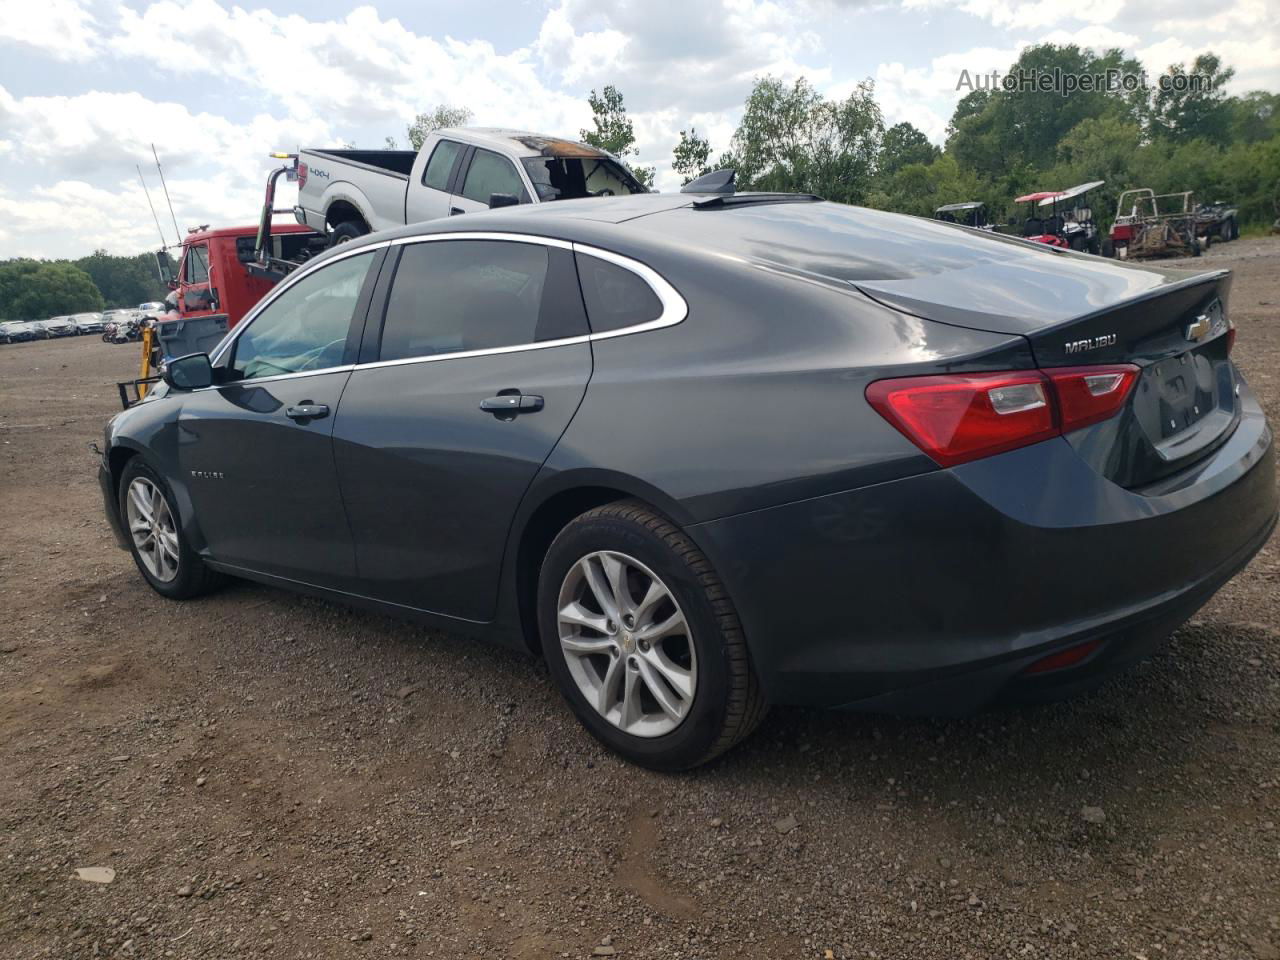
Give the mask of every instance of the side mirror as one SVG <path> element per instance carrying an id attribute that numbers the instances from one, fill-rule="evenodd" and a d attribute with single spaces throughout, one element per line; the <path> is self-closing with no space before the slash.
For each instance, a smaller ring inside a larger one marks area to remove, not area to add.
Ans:
<path id="1" fill-rule="evenodd" d="M 489 205 L 490 209 L 518 205 L 520 201 L 518 197 L 512 194 L 506 193 L 491 193 L 489 199 Z"/>
<path id="2" fill-rule="evenodd" d="M 181 391 L 189 391 L 211 386 L 213 382 L 213 369 L 208 355 L 204 353 L 195 353 L 171 360 L 162 368 L 162 380 L 173 389 Z"/>

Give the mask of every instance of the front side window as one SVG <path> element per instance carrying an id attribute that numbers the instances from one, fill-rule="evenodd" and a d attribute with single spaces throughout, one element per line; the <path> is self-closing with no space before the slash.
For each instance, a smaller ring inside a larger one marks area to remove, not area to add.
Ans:
<path id="1" fill-rule="evenodd" d="M 324 369 L 342 365 L 350 326 L 366 275 L 373 261 L 374 253 L 370 252 L 345 258 L 318 270 L 297 281 L 267 306 L 235 341 L 229 379 L 245 379 Z"/>
<path id="2" fill-rule="evenodd" d="M 541 200 L 572 199 L 594 196 L 628 195 L 647 191 L 620 163 L 605 157 L 570 158 L 558 157 L 531 157 L 522 162 Z"/>
<path id="3" fill-rule="evenodd" d="M 468 169 L 462 189 L 462 195 L 467 198 L 488 205 L 492 193 L 509 194 L 523 199 L 525 192 L 518 173 L 510 161 L 499 155 L 488 150 L 476 149 Z"/>
<path id="4" fill-rule="evenodd" d="M 188 248 L 185 260 L 185 281 L 189 284 L 200 284 L 208 282 L 208 266 L 207 247 L 203 245 L 193 245 Z"/>
<path id="5" fill-rule="evenodd" d="M 586 334 L 586 321 L 571 252 L 534 243 L 479 240 L 453 240 L 416 243 L 404 248 L 388 299 L 378 359 L 394 360 L 524 345 Z"/>
<path id="6" fill-rule="evenodd" d="M 462 145 L 454 141 L 442 140 L 434 148 L 423 174 L 423 184 L 428 187 L 439 190 L 446 190 L 455 160 L 462 149 Z"/>

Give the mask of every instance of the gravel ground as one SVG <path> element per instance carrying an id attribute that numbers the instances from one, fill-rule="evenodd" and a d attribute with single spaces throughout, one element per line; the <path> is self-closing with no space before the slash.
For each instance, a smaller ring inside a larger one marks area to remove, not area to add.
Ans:
<path id="1" fill-rule="evenodd" d="M 150 592 L 108 535 L 88 450 L 115 404 L 113 382 L 131 375 L 137 350 L 85 338 L 0 347 L 0 957 L 540 957 L 953 958 L 971 957 L 1280 958 L 1280 549 L 1275 538 L 1157 657 L 1084 699 L 1043 707 L 1003 708 L 960 720 L 899 719 L 776 709 L 755 737 L 709 768 L 672 777 L 628 767 L 603 751 L 569 716 L 539 662 L 424 629 L 245 583 L 189 604 L 168 603 Z M 1232 313 L 1241 327 L 1236 358 L 1280 424 L 1280 237 L 1215 246 L 1204 260 L 1236 269 Z M 78 878 L 83 866 L 114 870 L 109 884 Z"/>

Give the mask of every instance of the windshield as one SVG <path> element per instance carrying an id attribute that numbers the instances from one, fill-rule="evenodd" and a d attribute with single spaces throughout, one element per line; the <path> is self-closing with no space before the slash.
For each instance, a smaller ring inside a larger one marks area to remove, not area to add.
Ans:
<path id="1" fill-rule="evenodd" d="M 523 162 L 540 200 L 574 199 L 592 196 L 629 195 L 648 191 L 618 162 L 606 157 L 539 157 L 525 158 Z"/>

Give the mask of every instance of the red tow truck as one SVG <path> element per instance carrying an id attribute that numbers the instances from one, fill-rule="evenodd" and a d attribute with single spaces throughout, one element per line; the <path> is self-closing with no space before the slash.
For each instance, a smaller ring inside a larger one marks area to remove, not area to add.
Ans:
<path id="1" fill-rule="evenodd" d="M 271 157 L 289 161 L 270 173 L 258 224 L 215 228 L 205 224 L 189 230 L 182 242 L 176 267 L 167 247 L 157 252 L 156 261 L 161 280 L 173 291 L 167 301 L 171 309 L 144 332 L 140 379 L 117 384 L 125 407 L 145 395 L 148 384 L 158 379 L 151 372 L 165 359 L 212 349 L 278 281 L 329 244 L 324 235 L 296 223 L 272 223 L 273 213 L 293 214 L 292 209 L 275 210 L 275 188 L 282 174 L 292 181 L 297 177 L 297 154 L 273 153 Z"/>

